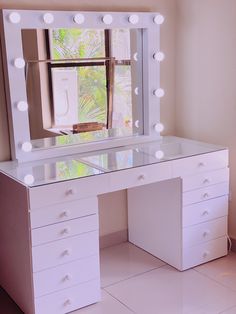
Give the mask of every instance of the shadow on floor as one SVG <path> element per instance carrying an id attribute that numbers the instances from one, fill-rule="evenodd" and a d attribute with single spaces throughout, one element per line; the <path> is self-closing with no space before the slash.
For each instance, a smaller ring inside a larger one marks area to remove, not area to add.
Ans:
<path id="1" fill-rule="evenodd" d="M 14 302 L 2 288 L 0 286 L 0 313 L 9 314 L 24 314 Z"/>

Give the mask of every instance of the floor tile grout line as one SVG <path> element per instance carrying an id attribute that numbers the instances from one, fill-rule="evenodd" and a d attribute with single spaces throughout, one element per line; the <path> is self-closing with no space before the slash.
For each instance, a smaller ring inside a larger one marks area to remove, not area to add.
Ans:
<path id="1" fill-rule="evenodd" d="M 235 306 L 232 306 L 232 307 L 225 309 L 222 311 L 216 314 L 224 314 L 225 312 L 235 308 Z"/>
<path id="2" fill-rule="evenodd" d="M 124 303 L 116 297 L 110 293 L 110 292 L 103 288 L 104 292 L 105 290 L 106 292 L 107 293 L 113 298 L 128 309 L 130 311 L 135 314 L 136 314 L 136 312 L 132 310 L 129 306 Z"/>
<path id="3" fill-rule="evenodd" d="M 120 283 L 133 278 L 137 277 L 152 271 L 155 270 L 159 269 L 168 265 L 169 264 L 163 264 L 165 265 L 161 265 L 161 266 L 150 269 L 141 273 L 138 273 L 125 278 L 113 283 L 102 287 L 102 289 L 108 288 Z"/>
<path id="4" fill-rule="evenodd" d="M 235 290 L 228 286 L 222 283 L 211 277 L 210 276 L 203 273 L 194 268 L 191 270 L 193 270 L 199 274 L 205 277 L 206 277 L 216 283 L 217 283 L 225 288 L 227 288 L 232 292 L 236 293 L 236 290 Z M 236 304 L 235 305 L 236 307 Z"/>

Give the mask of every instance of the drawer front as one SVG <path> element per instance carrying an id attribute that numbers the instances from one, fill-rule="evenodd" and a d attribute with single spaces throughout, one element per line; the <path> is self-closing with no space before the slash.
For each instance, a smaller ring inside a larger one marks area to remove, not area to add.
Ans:
<path id="1" fill-rule="evenodd" d="M 227 234 L 227 216 L 225 216 L 212 221 L 184 228 L 183 231 L 183 247 L 188 247 L 192 246 L 208 241 L 228 235 Z"/>
<path id="2" fill-rule="evenodd" d="M 38 272 L 33 274 L 34 289 L 34 293 L 35 297 L 39 297 L 57 291 L 71 287 L 77 285 L 81 283 L 100 278 L 99 259 L 99 255 L 95 255 L 69 263 L 49 269 L 44 271 Z"/>
<path id="3" fill-rule="evenodd" d="M 183 205 L 184 206 L 195 203 L 203 201 L 217 197 L 227 195 L 229 192 L 229 183 L 227 182 L 223 183 L 222 183 L 211 186 L 205 188 L 199 189 L 192 191 L 188 192 L 184 192 L 183 195 L 182 199 Z"/>
<path id="4" fill-rule="evenodd" d="M 180 177 L 188 175 L 195 174 L 218 169 L 225 168 L 228 166 L 228 150 L 223 150 L 221 151 L 214 152 L 212 153 L 204 154 L 187 158 L 183 158 L 178 160 L 173 161 L 173 176 L 176 177 Z"/>
<path id="5" fill-rule="evenodd" d="M 184 227 L 197 224 L 228 215 L 228 196 L 222 196 L 224 197 L 219 197 L 211 200 L 198 203 L 192 205 L 184 206 L 183 209 L 183 214 L 182 219 L 183 227 Z"/>
<path id="6" fill-rule="evenodd" d="M 31 228 L 36 228 L 48 225 L 65 221 L 93 214 L 97 214 L 98 210 L 98 204 L 97 197 L 93 197 L 59 204 L 54 205 L 45 207 L 40 209 L 32 210 L 31 209 L 30 214 Z"/>
<path id="7" fill-rule="evenodd" d="M 100 229 L 99 228 L 98 224 L 98 215 L 91 215 L 84 217 L 80 218 L 61 223 L 56 224 L 44 227 L 33 229 L 31 232 L 32 245 L 35 246 L 50 242 L 55 240 L 59 240 L 80 234 Z"/>
<path id="8" fill-rule="evenodd" d="M 87 257 L 98 254 L 99 248 L 98 231 L 94 231 L 85 233 L 78 236 L 65 239 L 42 245 L 38 246 L 32 248 L 32 253 L 33 271 L 35 272 L 43 270 L 52 267 L 70 262 L 82 258 Z"/>
<path id="9" fill-rule="evenodd" d="M 30 200 L 30 208 L 33 209 L 44 207 L 49 205 L 61 203 L 89 197 L 104 193 L 109 192 L 108 175 L 106 174 L 101 174 L 85 178 L 73 180 L 52 184 L 30 188 L 29 196 Z"/>
<path id="10" fill-rule="evenodd" d="M 119 171 L 114 172 L 110 174 L 110 187 L 113 191 L 122 189 L 129 188 L 142 185 L 169 179 L 171 178 L 171 166 L 169 162 L 165 162 L 163 163 L 140 167 Z"/>
<path id="11" fill-rule="evenodd" d="M 182 186 L 183 192 L 196 189 L 205 187 L 223 182 L 228 182 L 229 180 L 229 170 L 230 169 L 226 168 L 225 169 L 221 169 L 216 171 L 206 172 L 195 175 L 183 177 L 182 179 Z"/>
<path id="12" fill-rule="evenodd" d="M 41 297 L 35 299 L 35 314 L 59 314 L 68 313 L 75 310 L 80 308 L 97 302 L 101 300 L 100 289 L 100 284 L 99 280 L 94 280 L 79 285 L 74 287 L 70 288 L 54 293 Z"/>
<path id="13" fill-rule="evenodd" d="M 208 242 L 184 249 L 183 252 L 183 265 L 182 270 L 184 270 L 201 264 L 220 257 L 227 255 L 227 237 L 223 237 Z"/>

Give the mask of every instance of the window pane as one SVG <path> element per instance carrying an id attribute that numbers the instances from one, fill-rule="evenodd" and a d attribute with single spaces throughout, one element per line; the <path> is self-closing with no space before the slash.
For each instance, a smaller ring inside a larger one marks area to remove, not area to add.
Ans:
<path id="1" fill-rule="evenodd" d="M 78 67 L 78 76 L 79 86 L 78 90 L 79 94 L 79 117 L 78 122 L 100 122 L 106 124 L 107 104 L 106 79 L 106 71 L 104 66 L 88 66 L 84 67 Z"/>
<path id="2" fill-rule="evenodd" d="M 131 67 L 127 65 L 115 66 L 115 80 L 114 87 L 113 110 L 113 128 L 128 127 L 132 127 L 132 106 L 131 83 Z"/>
<path id="3" fill-rule="evenodd" d="M 52 59 L 77 58 L 86 58 L 105 57 L 104 30 L 94 29 L 54 29 L 51 33 L 52 38 L 51 43 L 51 55 Z"/>
<path id="4" fill-rule="evenodd" d="M 105 67 L 103 66 L 87 66 L 81 67 L 52 68 L 52 82 L 54 101 L 54 120 L 55 126 L 71 125 L 83 122 L 98 122 L 106 124 L 107 104 L 106 79 Z"/>

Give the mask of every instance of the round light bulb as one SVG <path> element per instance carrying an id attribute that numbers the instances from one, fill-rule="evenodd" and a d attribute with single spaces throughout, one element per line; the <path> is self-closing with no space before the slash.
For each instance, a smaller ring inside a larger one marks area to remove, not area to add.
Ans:
<path id="1" fill-rule="evenodd" d="M 138 95 L 139 93 L 139 88 L 137 86 L 134 90 L 135 95 Z"/>
<path id="2" fill-rule="evenodd" d="M 161 98 L 165 95 L 165 91 L 161 88 L 157 88 L 159 89 L 154 90 L 154 92 L 153 92 L 156 97 Z"/>
<path id="3" fill-rule="evenodd" d="M 17 104 L 17 109 L 22 112 L 24 112 L 28 110 L 28 106 L 27 102 L 23 101 L 19 101 Z"/>
<path id="4" fill-rule="evenodd" d="M 24 176 L 24 183 L 28 185 L 32 185 L 34 183 L 35 179 L 33 175 L 29 174 L 28 174 Z"/>
<path id="5" fill-rule="evenodd" d="M 9 20 L 12 24 L 16 24 L 20 23 L 21 19 L 21 17 L 19 13 L 17 12 L 11 12 L 9 15 Z"/>
<path id="6" fill-rule="evenodd" d="M 22 151 L 26 152 L 30 152 L 32 149 L 32 144 L 29 142 L 24 142 L 21 146 Z"/>
<path id="7" fill-rule="evenodd" d="M 164 156 L 164 152 L 160 150 L 158 151 L 156 151 L 155 154 L 156 159 L 162 159 Z"/>
<path id="8" fill-rule="evenodd" d="M 136 61 L 138 61 L 138 53 L 136 51 L 133 55 L 133 59 Z"/>
<path id="9" fill-rule="evenodd" d="M 164 129 L 164 125 L 160 123 L 156 123 L 154 126 L 155 131 L 158 132 L 158 133 L 163 131 Z"/>
<path id="10" fill-rule="evenodd" d="M 54 17 L 52 13 L 46 13 L 43 15 L 43 19 L 46 24 L 52 24 L 54 21 Z"/>
<path id="11" fill-rule="evenodd" d="M 159 62 L 163 61 L 165 58 L 165 54 L 162 52 L 156 52 L 153 56 L 154 59 Z"/>
<path id="12" fill-rule="evenodd" d="M 107 14 L 103 16 L 102 19 L 103 23 L 107 25 L 109 25 L 113 22 L 113 18 L 112 15 L 108 14 Z"/>
<path id="13" fill-rule="evenodd" d="M 85 18 L 83 14 L 78 13 L 78 14 L 75 15 L 73 19 L 76 24 L 83 24 L 85 20 Z"/>
<path id="14" fill-rule="evenodd" d="M 139 16 L 134 14 L 132 15 L 130 15 L 128 19 L 129 23 L 133 24 L 133 25 L 138 23 L 139 21 Z"/>
<path id="15" fill-rule="evenodd" d="M 135 123 L 135 127 L 138 128 L 139 128 L 139 120 L 136 120 Z"/>
<path id="16" fill-rule="evenodd" d="M 164 16 L 163 16 L 160 14 L 159 14 L 155 16 L 153 21 L 154 21 L 155 24 L 159 25 L 163 24 L 164 20 L 165 20 Z"/>
<path id="17" fill-rule="evenodd" d="M 21 69 L 25 67 L 25 62 L 23 58 L 16 58 L 14 61 L 14 66 L 19 69 Z"/>

